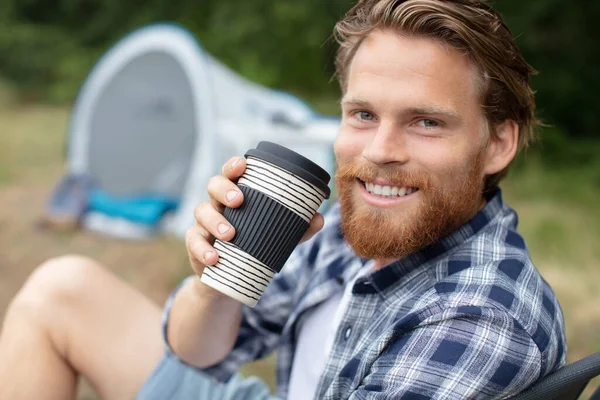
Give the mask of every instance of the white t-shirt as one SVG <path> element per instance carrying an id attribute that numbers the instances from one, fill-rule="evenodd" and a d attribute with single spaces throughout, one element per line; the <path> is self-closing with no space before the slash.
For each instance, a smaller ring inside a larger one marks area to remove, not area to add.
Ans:
<path id="1" fill-rule="evenodd" d="M 319 305 L 308 315 L 300 329 L 292 366 L 287 400 L 306 400 L 314 398 L 318 383 L 327 361 L 331 350 L 337 329 L 346 310 L 351 296 L 352 287 L 358 278 L 368 273 L 372 268 L 372 263 L 367 263 L 346 286 L 344 290 L 339 292 Z"/>

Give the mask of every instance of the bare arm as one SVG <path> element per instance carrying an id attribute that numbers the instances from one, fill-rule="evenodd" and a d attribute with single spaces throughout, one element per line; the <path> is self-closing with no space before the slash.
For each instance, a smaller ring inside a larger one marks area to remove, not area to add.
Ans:
<path id="1" fill-rule="evenodd" d="M 216 364 L 224 359 L 234 346 L 241 325 L 242 311 L 242 304 L 204 284 L 197 277 L 180 289 L 175 298 L 170 312 L 167 335 L 170 346 L 181 359 L 190 364 L 200 367 L 207 367 Z M 235 156 L 223 166 L 222 175 L 211 178 L 207 189 L 212 201 L 199 204 L 195 211 L 196 224 L 186 233 L 186 245 L 192 268 L 199 277 L 206 265 L 214 265 L 218 259 L 217 251 L 212 247 L 215 237 L 226 242 L 234 238 L 235 230 L 222 215 L 225 206 L 236 208 L 243 203 L 243 195 L 234 182 L 242 175 L 246 167 L 245 159 Z M 302 240 L 307 240 L 323 227 L 323 217 L 317 213 L 311 222 L 309 227 Z"/>
<path id="2" fill-rule="evenodd" d="M 174 300 L 169 319 L 168 332 L 168 339 L 172 348 L 179 357 L 186 362 L 199 367 L 207 367 L 222 361 L 233 347 L 239 331 L 241 320 L 241 303 L 219 292 L 203 283 L 198 278 L 190 281 L 179 291 Z"/>

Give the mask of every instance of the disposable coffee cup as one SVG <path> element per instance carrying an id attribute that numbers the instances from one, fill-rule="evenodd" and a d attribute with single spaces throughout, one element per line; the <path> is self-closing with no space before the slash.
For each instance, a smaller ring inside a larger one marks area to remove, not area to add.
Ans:
<path id="1" fill-rule="evenodd" d="M 202 282 L 227 295 L 249 306 L 254 307 L 273 278 L 280 271 L 308 228 L 311 220 L 325 199 L 329 198 L 330 192 L 328 185 L 330 177 L 326 171 L 308 159 L 293 151 L 272 142 L 263 141 L 245 154 L 247 167 L 237 184 L 245 199 L 239 208 L 225 208 L 224 215 L 236 230 L 234 238 L 228 242 L 216 240 L 214 246 L 219 255 L 219 261 L 213 266 L 207 266 L 201 277 Z"/>

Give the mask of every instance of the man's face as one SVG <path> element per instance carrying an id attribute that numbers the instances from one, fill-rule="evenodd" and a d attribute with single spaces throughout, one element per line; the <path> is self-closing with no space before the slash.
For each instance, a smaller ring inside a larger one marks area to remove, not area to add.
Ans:
<path id="1" fill-rule="evenodd" d="M 338 170 L 336 177 L 342 205 L 342 231 L 358 255 L 381 260 L 399 258 L 435 242 L 467 221 L 482 205 L 485 152 L 489 135 L 481 108 L 475 68 L 467 57 L 435 40 L 400 36 L 391 32 L 375 31 L 368 36 L 359 47 L 349 70 L 347 90 L 342 100 L 343 119 L 335 145 Z"/>

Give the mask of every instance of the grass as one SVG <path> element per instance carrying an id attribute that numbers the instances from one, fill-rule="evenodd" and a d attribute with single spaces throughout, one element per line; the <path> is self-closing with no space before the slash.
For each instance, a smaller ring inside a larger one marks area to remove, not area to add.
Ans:
<path id="1" fill-rule="evenodd" d="M 64 253 L 82 253 L 97 259 L 129 283 L 145 293 L 158 303 L 162 303 L 175 284 L 190 272 L 182 242 L 172 238 L 161 238 L 147 242 L 127 242 L 83 232 L 57 234 L 38 230 L 35 223 L 42 213 L 52 186 L 62 174 L 65 136 L 69 114 L 69 109 L 34 105 L 25 107 L 5 106 L 0 112 L 0 240 L 2 246 L 0 253 L 0 314 L 34 268 L 45 259 Z M 532 152 L 526 159 L 525 165 L 513 170 L 503 185 L 504 199 L 520 214 L 520 231 L 526 239 L 534 261 L 545 278 L 553 287 L 562 305 L 566 320 L 569 351 L 568 360 L 572 362 L 600 349 L 600 312 L 598 291 L 600 279 L 600 210 L 597 206 L 600 195 L 600 182 L 596 171 L 579 166 L 560 169 L 548 169 L 540 162 L 538 153 Z M 243 373 L 262 376 L 273 388 L 274 383 L 273 362 L 272 358 L 245 366 Z M 83 389 L 79 399 L 95 399 L 91 391 Z M 324 102 L 327 112 L 336 108 Z M 597 379 L 590 387 L 596 387 L 600 383 Z"/>

